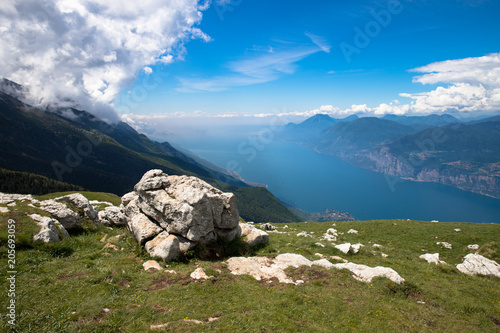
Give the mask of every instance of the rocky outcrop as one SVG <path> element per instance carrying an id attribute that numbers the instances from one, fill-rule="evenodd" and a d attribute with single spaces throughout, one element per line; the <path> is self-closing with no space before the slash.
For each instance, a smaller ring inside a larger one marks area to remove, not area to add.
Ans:
<path id="1" fill-rule="evenodd" d="M 95 225 L 98 225 L 98 212 L 92 205 L 86 197 L 79 193 L 72 194 L 56 198 L 57 201 L 67 202 L 73 205 L 77 208 L 83 210 L 84 216 L 93 221 Z"/>
<path id="2" fill-rule="evenodd" d="M 351 263 L 345 263 L 333 264 L 325 259 L 311 261 L 301 255 L 288 253 L 278 255 L 274 260 L 266 257 L 252 257 L 248 258 L 240 257 L 234 257 L 227 260 L 228 269 L 235 275 L 240 275 L 247 274 L 251 275 L 257 280 L 277 278 L 279 282 L 298 285 L 305 282 L 301 280 L 295 281 L 286 275 L 285 269 L 289 267 L 310 266 L 317 265 L 329 269 L 333 268 L 338 269 L 347 269 L 352 272 L 355 279 L 365 282 L 369 282 L 376 277 L 385 277 L 399 284 L 405 281 L 397 272 L 390 268 L 377 266 L 373 267 Z"/>
<path id="3" fill-rule="evenodd" d="M 134 187 L 134 191 L 123 196 L 121 208 L 127 218 L 128 227 L 138 242 L 144 245 L 149 254 L 153 257 L 159 257 L 166 261 L 171 260 L 199 244 L 207 245 L 219 240 L 229 242 L 240 235 L 239 216 L 234 195 L 230 193 L 224 193 L 205 182 L 195 177 L 181 176 L 168 176 L 160 170 L 149 170 Z"/>
<path id="4" fill-rule="evenodd" d="M 470 275 L 474 275 L 478 274 L 483 275 L 490 275 L 500 277 L 500 265 L 496 262 L 492 260 L 478 254 L 469 254 L 464 257 L 463 263 L 456 266 L 459 271 L 466 274 Z"/>
<path id="5" fill-rule="evenodd" d="M 50 200 L 40 201 L 40 209 L 41 209 L 49 213 L 53 218 L 57 220 L 63 225 L 66 230 L 70 230 L 77 229 L 81 228 L 81 220 L 79 214 L 75 212 L 70 209 L 64 204 L 51 199 Z"/>
<path id="6" fill-rule="evenodd" d="M 70 236 L 65 228 L 56 220 L 52 218 L 48 217 L 44 217 L 38 214 L 32 214 L 28 216 L 41 227 L 39 232 L 33 236 L 33 241 L 41 241 L 47 243 L 59 242 L 62 238 L 69 238 Z"/>

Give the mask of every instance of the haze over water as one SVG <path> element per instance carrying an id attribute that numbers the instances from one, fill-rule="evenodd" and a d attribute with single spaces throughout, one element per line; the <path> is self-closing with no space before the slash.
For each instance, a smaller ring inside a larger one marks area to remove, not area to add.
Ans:
<path id="1" fill-rule="evenodd" d="M 436 220 L 450 222 L 500 223 L 500 200 L 460 190 L 452 187 L 434 183 L 421 183 L 401 180 L 395 182 L 393 176 L 388 179 L 386 175 L 355 167 L 333 156 L 324 155 L 297 144 L 275 141 L 261 145 L 256 150 L 248 141 L 248 137 L 242 136 L 229 138 L 206 138 L 202 140 L 184 141 L 182 145 L 200 156 L 220 166 L 235 170 L 247 181 L 267 184 L 270 191 L 281 200 L 296 207 L 312 212 L 322 212 L 326 209 L 330 209 L 350 212 L 357 220 L 382 219 Z"/>

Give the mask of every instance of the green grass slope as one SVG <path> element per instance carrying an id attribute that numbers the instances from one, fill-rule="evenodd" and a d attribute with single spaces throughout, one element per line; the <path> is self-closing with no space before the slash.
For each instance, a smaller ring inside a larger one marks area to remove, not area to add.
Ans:
<path id="1" fill-rule="evenodd" d="M 0 258 L 7 264 L 7 225 L 10 218 L 16 222 L 17 251 L 16 256 L 16 294 L 17 332 L 140 332 L 157 331 L 180 332 L 471 332 L 497 332 L 500 328 L 500 278 L 469 275 L 458 272 L 455 267 L 469 251 L 467 245 L 480 244 L 479 253 L 500 262 L 500 225 L 459 223 L 436 223 L 396 220 L 337 222 L 334 227 L 341 233 L 337 243 L 349 242 L 365 244 L 358 254 L 345 255 L 334 248 L 332 244 L 319 239 L 333 223 L 299 223 L 277 226 L 279 233 L 270 233 L 270 245 L 242 254 L 274 257 L 281 253 L 299 253 L 312 260 L 318 259 L 316 252 L 326 257 L 339 256 L 358 264 L 391 267 L 407 280 L 403 285 L 397 285 L 382 277 L 367 283 L 356 281 L 348 271 L 330 270 L 319 267 L 287 269 L 289 277 L 305 280 L 305 284 L 296 286 L 256 280 L 250 276 L 234 276 L 227 269 L 223 261 L 208 261 L 193 259 L 172 263 L 163 271 L 153 273 L 145 272 L 141 264 L 150 258 L 137 244 L 125 228 L 91 228 L 57 244 L 33 244 L 31 238 L 35 228 L 26 215 L 38 210 L 19 202 L 15 211 L 0 215 Z M 9 331 L 5 307 L 10 300 L 5 292 L 0 294 L 1 312 L 0 331 Z M 446 265 L 429 264 L 417 257 L 426 252 L 439 252 Z M 214 278 L 204 281 L 193 280 L 189 276 L 199 266 Z M 5 268 L 1 273 L 0 288 L 6 292 L 8 287 Z M 435 244 L 444 240 L 454 245 L 450 251 Z M 296 237 L 301 230 L 312 234 L 314 238 Z M 108 242 L 117 246 L 118 250 L 103 248 Z M 151 325 L 165 325 L 160 329 L 151 331 Z M 351 228 L 359 231 L 358 235 L 346 233 Z M 380 250 L 371 247 L 374 243 L 382 245 Z"/>

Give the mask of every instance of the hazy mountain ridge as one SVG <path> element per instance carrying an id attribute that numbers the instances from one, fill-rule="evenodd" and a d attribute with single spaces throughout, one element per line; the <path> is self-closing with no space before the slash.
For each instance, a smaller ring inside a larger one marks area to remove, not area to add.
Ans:
<path id="1" fill-rule="evenodd" d="M 270 220 L 282 222 L 291 222 L 298 221 L 298 217 L 289 211 L 265 188 L 255 190 L 239 179 L 228 174 L 207 168 L 174 148 L 168 143 L 158 143 L 137 132 L 124 122 L 111 125 L 84 111 L 73 109 L 56 109 L 49 112 L 32 107 L 0 90 L 0 167 L 9 170 L 33 173 L 57 180 L 80 186 L 93 191 L 108 192 L 122 195 L 130 190 L 146 171 L 153 169 L 161 169 L 171 175 L 187 175 L 199 177 L 224 191 L 231 190 L 236 193 L 240 214 L 244 219 L 266 222 Z"/>
<path id="2" fill-rule="evenodd" d="M 410 117 L 390 115 L 382 118 L 368 117 L 337 124 L 315 134 L 316 140 L 303 140 L 299 134 L 293 139 L 284 138 L 285 140 L 299 143 L 314 149 L 318 152 L 337 156 L 356 166 L 415 181 L 435 182 L 453 186 L 464 190 L 494 197 L 500 198 L 500 116 L 464 123 L 449 115 L 432 115 L 424 117 Z"/>

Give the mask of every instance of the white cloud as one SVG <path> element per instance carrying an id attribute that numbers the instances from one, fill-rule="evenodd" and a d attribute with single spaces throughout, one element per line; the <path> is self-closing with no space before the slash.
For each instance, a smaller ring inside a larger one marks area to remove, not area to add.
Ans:
<path id="1" fill-rule="evenodd" d="M 185 51 L 183 43 L 193 38 L 199 38 L 206 41 L 211 39 L 195 26 L 201 21 L 203 9 L 207 8 L 207 2 L 200 6 L 197 0 L 178 0 L 174 1 L 152 0 L 135 1 L 103 0 L 51 0 L 47 1 L 27 0 L 20 1 L 6 0 L 0 6 L 0 76 L 30 87 L 32 104 L 45 105 L 70 99 L 72 103 L 111 120 L 118 119 L 113 110 L 113 102 L 123 88 L 131 85 L 142 69 L 148 74 L 148 65 L 168 64 L 177 59 L 181 59 Z"/>

